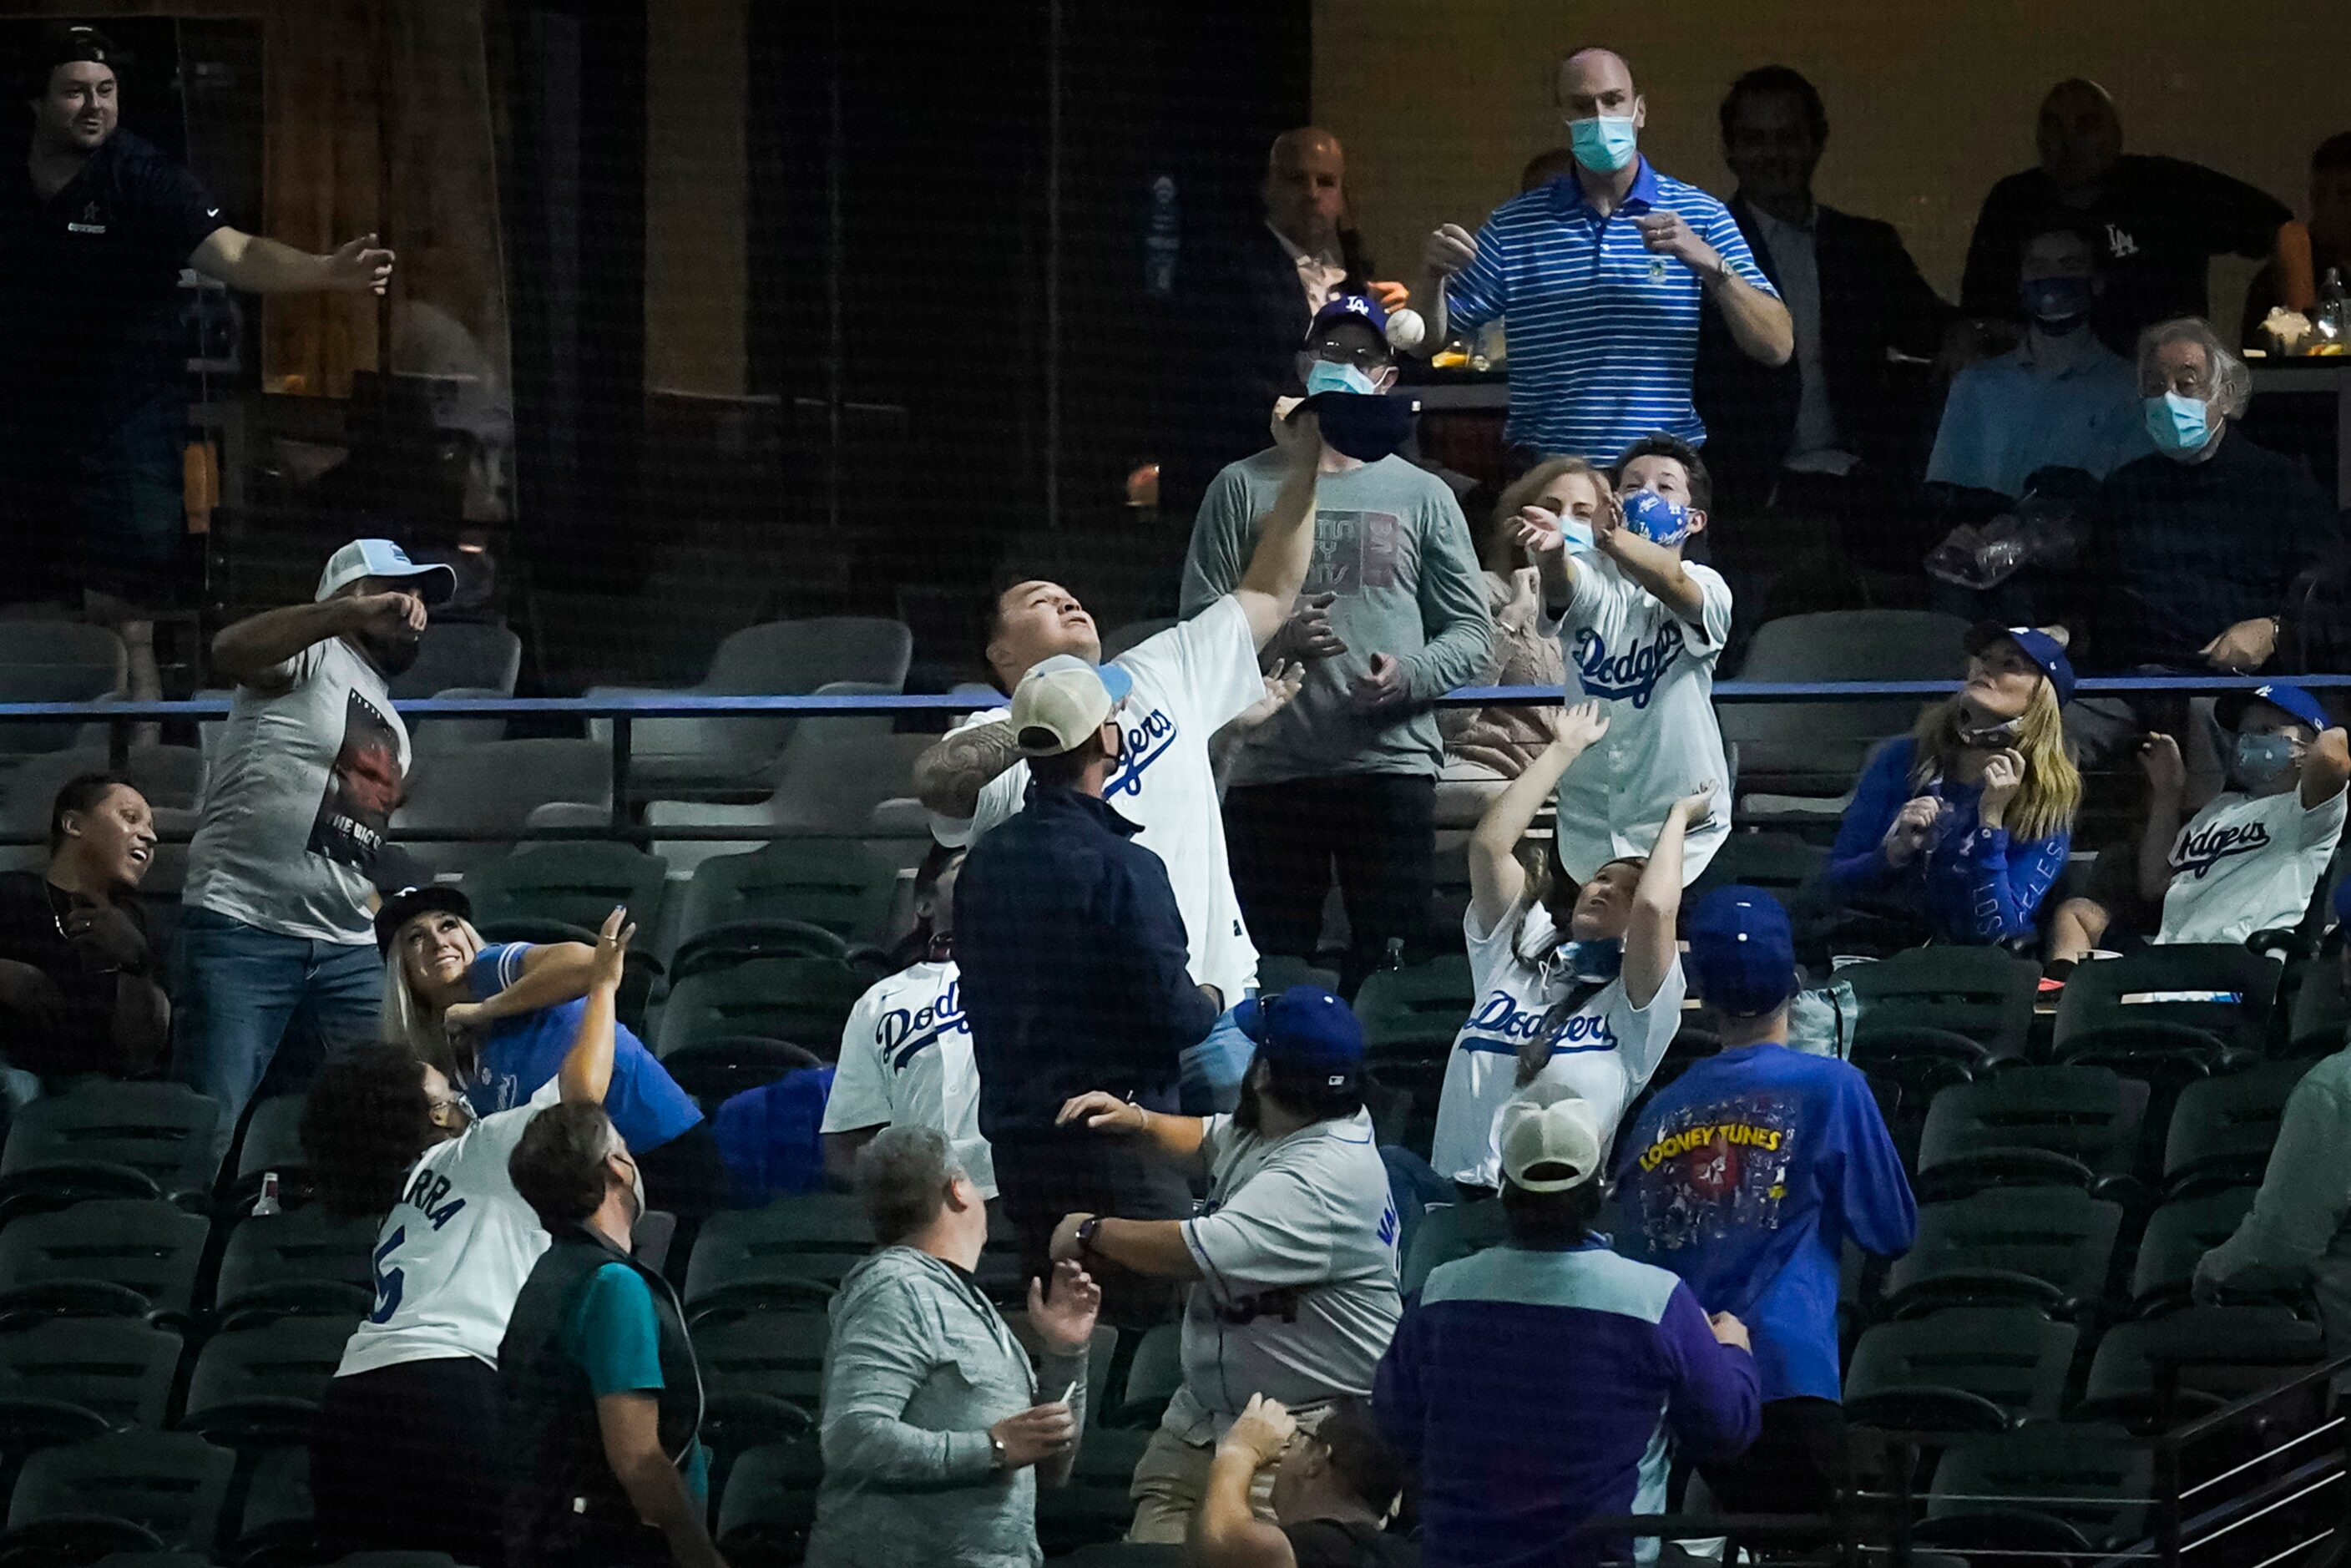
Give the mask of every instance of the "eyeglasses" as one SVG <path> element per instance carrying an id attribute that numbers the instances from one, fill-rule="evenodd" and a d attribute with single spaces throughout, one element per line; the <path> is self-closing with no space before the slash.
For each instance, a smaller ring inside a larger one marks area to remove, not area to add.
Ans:
<path id="1" fill-rule="evenodd" d="M 1369 346 L 1351 347 L 1341 341 L 1333 340 L 1318 342 L 1309 350 L 1314 358 L 1323 362 L 1352 366 L 1367 373 L 1386 367 L 1387 356 L 1384 350 Z"/>

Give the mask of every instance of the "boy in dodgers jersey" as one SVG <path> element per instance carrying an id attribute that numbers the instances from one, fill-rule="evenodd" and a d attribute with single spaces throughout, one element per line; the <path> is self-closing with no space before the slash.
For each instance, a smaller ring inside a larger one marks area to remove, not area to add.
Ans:
<path id="1" fill-rule="evenodd" d="M 858 1152 L 887 1125 L 928 1125 L 946 1134 L 958 1164 L 985 1198 L 998 1197 L 990 1148 L 977 1128 L 979 1083 L 971 1039 L 959 996 L 959 970 L 952 954 L 954 887 L 965 852 L 935 845 L 916 874 L 917 930 L 925 943 L 925 958 L 871 987 L 852 1009 L 844 1030 L 835 1074 L 821 1124 L 827 1172 L 848 1181 Z"/>
<path id="2" fill-rule="evenodd" d="M 1546 616 L 1557 618 L 1567 670 L 1585 695 L 1604 701 L 1612 728 L 1596 763 L 1567 776 L 1558 800 L 1559 859 L 1573 880 L 1585 883 L 1609 862 L 1644 855 L 1677 800 L 1698 779 L 1727 787 L 1729 773 L 1711 700 L 1714 670 L 1727 643 L 1732 618 L 1731 591 L 1713 568 L 1683 560 L 1684 541 L 1707 527 L 1712 484 L 1702 461 L 1687 443 L 1661 434 L 1643 439 L 1625 453 L 1616 472 L 1617 504 L 1594 517 L 1590 549 L 1570 548 L 1558 516 L 1532 507 L 1520 513 L 1517 535 L 1543 576 Z M 1683 861 L 1686 883 L 1698 878 L 1729 831 L 1729 801 L 1726 792 L 1704 825 L 1691 834 Z"/>
<path id="3" fill-rule="evenodd" d="M 392 1042 L 339 1055 L 321 1071 L 306 1104 L 300 1136 L 327 1208 L 348 1218 L 383 1214 L 373 1258 L 377 1300 L 350 1340 L 312 1433 L 312 1482 L 321 1528 L 333 1550 L 441 1551 L 469 1563 L 501 1562 L 498 1350 L 516 1296 L 550 1239 L 509 1177 L 507 1160 L 537 1112 L 563 1102 L 601 1102 L 611 1079 L 617 994 L 632 927 L 616 908 L 600 934 L 594 973 L 574 1044 L 558 1075 L 524 1105 L 474 1120 L 444 1075 Z"/>
<path id="4" fill-rule="evenodd" d="M 1107 803 L 1142 829 L 1138 841 L 1164 861 L 1186 926 L 1193 981 L 1213 988 L 1228 1009 L 1255 987 L 1257 962 L 1233 887 L 1209 744 L 1217 730 L 1266 696 L 1257 653 L 1286 621 L 1311 563 L 1321 437 L 1315 419 L 1305 415 L 1274 431 L 1293 464 L 1263 523 L 1258 545 L 1238 587 L 1193 617 L 1112 660 L 1131 676 L 1121 763 L 1104 791 Z M 939 843 L 965 848 L 1023 807 L 1029 776 L 1015 743 L 1006 706 L 973 714 L 917 760 L 914 780 Z M 991 609 L 987 659 L 998 688 L 1009 693 L 1034 664 L 1062 653 L 1102 663 L 1097 628 L 1075 598 L 1055 582 L 1028 579 L 998 594 Z"/>
<path id="5" fill-rule="evenodd" d="M 2215 717 L 2234 737 L 2227 767 L 2231 784 L 2172 837 L 2186 775 L 2176 744 L 2168 735 L 2149 738 L 2149 770 L 2156 778 L 2141 861 L 2142 873 L 2158 872 L 2163 908 L 2158 943 L 2240 943 L 2257 931 L 2298 925 L 2346 829 L 2346 779 L 2351 779 L 2351 739 L 2306 690 L 2276 682 L 2246 693 L 2226 693 L 2215 704 Z"/>
<path id="6" fill-rule="evenodd" d="M 1464 923 L 1479 1001 L 1448 1056 L 1432 1147 L 1433 1166 L 1465 1188 L 1492 1191 L 1500 1186 L 1496 1118 L 1526 1080 L 1558 1084 L 1593 1104 L 1604 1153 L 1626 1105 L 1646 1085 L 1679 1028 L 1686 987 L 1675 939 L 1686 841 L 1710 808 L 1711 786 L 1688 793 L 1670 808 L 1645 861 L 1612 861 L 1576 890 L 1553 865 L 1536 887 L 1517 855 L 1520 840 L 1564 771 L 1613 727 L 1600 703 L 1586 700 L 1555 718 L 1555 740 L 1490 804 L 1467 845 L 1472 897 Z"/>

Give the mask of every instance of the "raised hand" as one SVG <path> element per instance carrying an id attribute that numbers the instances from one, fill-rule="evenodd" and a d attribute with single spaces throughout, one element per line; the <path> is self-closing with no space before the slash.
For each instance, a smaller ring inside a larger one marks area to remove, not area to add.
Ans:
<path id="1" fill-rule="evenodd" d="M 1941 802 L 1932 796 L 1918 796 L 1907 802 L 1897 814 L 1883 839 L 1881 847 L 1888 863 L 1898 867 L 1906 864 L 1923 851 L 1940 816 Z"/>
<path id="2" fill-rule="evenodd" d="M 636 926 L 628 921 L 625 906 L 616 905 L 602 924 L 596 946 L 591 978 L 592 986 L 616 990 L 622 982 L 628 947 L 636 932 Z"/>
<path id="3" fill-rule="evenodd" d="M 1563 521 L 1558 514 L 1538 506 L 1530 505 L 1521 508 L 1510 521 L 1514 541 L 1532 556 L 1562 551 L 1565 547 Z"/>
<path id="4" fill-rule="evenodd" d="M 1573 747 L 1579 754 L 1607 734 L 1611 721 L 1597 700 L 1586 700 L 1557 711 L 1550 719 L 1555 744 Z"/>
<path id="5" fill-rule="evenodd" d="M 1050 1292 L 1041 1280 L 1031 1280 L 1028 1298 L 1029 1321 L 1050 1349 L 1063 1354 L 1077 1354 L 1086 1350 L 1096 1324 L 1102 1296 L 1101 1288 L 1077 1260 L 1064 1260 L 1054 1265 Z"/>
<path id="6" fill-rule="evenodd" d="M 2168 734 L 2154 732 L 2144 737 L 2139 749 L 2138 759 L 2153 791 L 2158 794 L 2176 796 L 2184 790 L 2187 780 L 2185 764 L 2176 740 Z"/>
<path id="7" fill-rule="evenodd" d="M 1253 1469 L 1260 1469 L 1279 1457 L 1298 1430 L 1297 1419 L 1279 1402 L 1260 1393 L 1252 1395 L 1244 1409 L 1218 1444 L 1219 1451 L 1244 1454 L 1250 1458 Z"/>
<path id="8" fill-rule="evenodd" d="M 1446 224 L 1434 230 L 1424 244 L 1423 267 L 1431 277 L 1442 278 L 1458 273 L 1475 262 L 1478 253 L 1476 237 L 1459 225 Z"/>
<path id="9" fill-rule="evenodd" d="M 1979 806 L 1979 820 L 1983 828 L 1995 829 L 2003 825 L 2004 812 L 2023 781 L 2025 763 L 2022 754 L 2012 747 L 1991 754 L 1985 765 L 1983 789 Z"/>

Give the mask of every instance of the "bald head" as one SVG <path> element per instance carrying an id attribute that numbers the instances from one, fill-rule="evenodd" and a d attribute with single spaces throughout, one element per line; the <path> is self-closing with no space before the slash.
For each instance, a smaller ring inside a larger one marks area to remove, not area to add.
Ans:
<path id="1" fill-rule="evenodd" d="M 2080 191 L 2095 185 L 2111 171 L 2121 152 L 2122 128 L 2112 99 L 2100 85 L 2084 78 L 2069 78 L 2052 88 L 2039 110 L 2036 132 L 2041 167 L 2061 190 Z"/>
<path id="2" fill-rule="evenodd" d="M 1268 222 L 1300 249 L 1317 254 L 1335 248 L 1344 205 L 1344 154 L 1336 136 L 1317 127 L 1303 127 L 1283 132 L 1271 143 L 1263 190 Z"/>
<path id="3" fill-rule="evenodd" d="M 1594 118 L 1601 115 L 1631 116 L 1638 96 L 1628 63 L 1615 52 L 1603 47 L 1586 47 L 1569 54 L 1561 61 L 1556 82 L 1556 94 L 1559 106 L 1568 120 Z"/>

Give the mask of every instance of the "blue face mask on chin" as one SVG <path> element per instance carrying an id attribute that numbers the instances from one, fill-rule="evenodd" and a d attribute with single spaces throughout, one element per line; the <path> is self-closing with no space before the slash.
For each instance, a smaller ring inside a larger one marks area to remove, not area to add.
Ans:
<path id="1" fill-rule="evenodd" d="M 2233 769 L 2241 781 L 2256 790 L 2267 789 L 2294 765 L 2294 742 L 2289 736 L 2272 734 L 2243 734 L 2237 737 L 2232 756 Z"/>
<path id="2" fill-rule="evenodd" d="M 1611 174 L 1619 172 L 1634 162 L 1637 148 L 1637 132 L 1631 116 L 1601 116 L 1596 118 L 1567 120 L 1572 153 L 1578 163 L 1595 173 Z"/>
<path id="3" fill-rule="evenodd" d="M 1630 491 L 1623 497 L 1622 507 L 1626 528 L 1655 544 L 1669 547 L 1680 543 L 1692 530 L 1692 515 L 1689 508 L 1654 491 L 1645 489 Z"/>
<path id="4" fill-rule="evenodd" d="M 1623 964 L 1624 944 L 1621 939 L 1570 940 L 1557 948 L 1557 961 L 1563 972 L 1578 982 L 1604 984 L 1618 977 Z"/>
<path id="5" fill-rule="evenodd" d="M 2205 403 L 2200 400 L 2168 392 L 2144 400 L 2144 417 L 2147 430 L 2159 451 L 2177 455 L 2198 452 L 2207 444 L 2211 434 Z"/>

